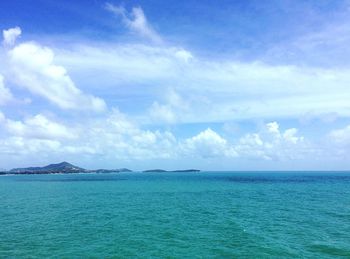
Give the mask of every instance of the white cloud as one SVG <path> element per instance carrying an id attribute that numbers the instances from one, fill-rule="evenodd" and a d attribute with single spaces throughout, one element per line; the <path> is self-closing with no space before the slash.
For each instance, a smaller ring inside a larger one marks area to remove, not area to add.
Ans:
<path id="1" fill-rule="evenodd" d="M 240 138 L 237 143 L 230 142 L 216 132 L 209 128 L 192 137 L 185 140 L 180 144 L 181 155 L 190 155 L 195 157 L 210 158 L 229 158 L 248 159 L 279 160 L 288 160 L 301 159 L 305 158 L 305 153 L 308 153 L 312 151 L 302 136 L 297 136 L 297 129 L 293 128 L 281 132 L 277 122 L 272 122 L 264 125 L 260 132 L 247 134 Z"/>
<path id="2" fill-rule="evenodd" d="M 236 157 L 237 153 L 231 145 L 227 141 L 227 140 L 222 137 L 217 133 L 209 128 L 201 132 L 197 135 L 193 137 L 186 139 L 182 144 L 182 149 L 185 154 L 197 157 L 207 158 L 220 157 Z"/>
<path id="3" fill-rule="evenodd" d="M 33 157 L 33 159 L 39 160 L 42 158 L 38 158 L 38 154 L 41 157 L 50 157 L 53 152 L 59 152 L 61 147 L 61 143 L 56 140 L 42 139 L 33 139 L 22 137 L 13 136 L 5 139 L 0 139 L 0 153 L 3 156 L 8 156 L 12 159 L 22 158 L 28 159 L 29 157 Z"/>
<path id="4" fill-rule="evenodd" d="M 170 48 L 141 45 L 123 45 L 113 44 L 91 45 L 79 44 L 55 49 L 56 56 L 55 59 L 69 69 L 78 80 L 88 85 L 98 85 L 105 90 L 111 86 L 112 81 L 114 86 L 122 86 L 126 84 L 143 84 L 151 82 L 154 88 L 161 84 L 171 86 L 165 82 L 169 80 L 176 83 L 179 73 L 187 69 L 188 64 L 176 55 L 178 48 Z M 86 76 L 92 73 L 95 76 Z M 144 90 L 141 94 L 145 94 Z"/>
<path id="5" fill-rule="evenodd" d="M 246 134 L 239 138 L 237 142 L 231 141 L 209 128 L 194 136 L 184 139 L 176 138 L 171 131 L 147 130 L 143 129 L 129 117 L 114 108 L 110 113 L 103 117 L 86 119 L 83 123 L 66 124 L 51 120 L 41 114 L 19 121 L 9 120 L 0 112 L 0 122 L 7 131 L 7 136 L 0 138 L 0 156 L 5 156 L 15 158 L 39 155 L 51 159 L 65 157 L 75 158 L 79 160 L 84 157 L 98 159 L 102 161 L 144 161 L 187 161 L 193 159 L 199 161 L 207 160 L 212 161 L 227 159 L 232 162 L 250 159 L 280 161 L 292 161 L 296 159 L 306 159 L 311 157 L 315 159 L 318 151 L 313 147 L 301 136 L 297 134 L 297 129 L 292 128 L 281 131 L 277 122 L 267 123 L 259 132 Z"/>
<path id="6" fill-rule="evenodd" d="M 176 149 L 172 149 L 176 144 L 176 139 L 170 132 L 166 132 L 144 130 L 140 129 L 137 124 L 128 119 L 126 115 L 115 109 L 104 117 L 100 118 L 88 119 L 83 123 L 71 125 L 67 125 L 53 121 L 40 114 L 21 121 L 17 121 L 6 119 L 3 123 L 9 134 L 8 138 L 2 139 L 2 143 L 6 146 L 6 150 L 9 150 L 12 144 L 14 149 L 19 146 L 26 148 L 33 152 L 41 152 L 46 147 L 48 147 L 47 153 L 53 156 L 59 154 L 65 156 L 69 154 L 82 155 L 80 156 L 91 155 L 97 157 L 103 157 L 104 160 L 139 160 L 158 159 L 175 158 Z M 24 154 L 29 154 L 23 150 L 17 153 Z"/>
<path id="7" fill-rule="evenodd" d="M 41 114 L 28 118 L 23 121 L 16 121 L 7 119 L 5 125 L 6 129 L 10 132 L 10 134 L 15 136 L 20 137 L 32 139 L 49 139 L 53 140 L 62 139 L 73 139 L 77 137 L 74 133 L 72 129 L 69 129 L 65 126 L 61 124 L 48 119 L 48 118 Z"/>
<path id="8" fill-rule="evenodd" d="M 0 74 L 0 105 L 3 105 L 9 101 L 13 99 L 13 97 L 9 89 L 5 87 L 4 81 L 4 77 Z"/>
<path id="9" fill-rule="evenodd" d="M 3 30 L 3 45 L 7 47 L 14 45 L 16 40 L 21 34 L 21 29 L 18 27 L 14 27 L 16 28 L 11 28 L 7 30 Z"/>
<path id="10" fill-rule="evenodd" d="M 32 93 L 44 97 L 56 105 L 63 109 L 87 110 L 102 111 L 106 109 L 106 103 L 101 99 L 91 95 L 85 94 L 77 87 L 67 73 L 66 68 L 54 64 L 54 52 L 49 48 L 40 46 L 39 44 L 32 42 L 27 42 L 22 44 L 21 44 L 8 51 L 9 64 L 11 71 L 11 75 L 10 79 L 20 86 L 27 89 Z"/>
<path id="11" fill-rule="evenodd" d="M 171 107 L 167 105 L 162 105 L 157 102 L 154 102 L 150 108 L 149 112 L 151 117 L 155 123 L 169 123 L 171 124 L 176 122 L 176 119 L 177 115 L 176 115 Z"/>
<path id="12" fill-rule="evenodd" d="M 341 163 L 341 161 L 346 161 L 344 166 L 348 166 L 348 162 L 350 158 L 350 125 L 347 126 L 343 128 L 331 130 L 325 140 L 321 142 L 324 147 L 325 151 L 324 152 L 324 157 L 331 158 L 337 161 L 336 163 L 342 164 Z"/>
<path id="13" fill-rule="evenodd" d="M 266 124 L 266 128 L 268 132 L 273 134 L 279 136 L 280 132 L 279 131 L 279 126 L 277 122 L 271 122 Z"/>
<path id="14" fill-rule="evenodd" d="M 269 160 L 286 160 L 301 159 L 305 158 L 305 153 L 312 152 L 311 148 L 308 143 L 304 140 L 304 137 L 297 135 L 297 129 L 293 127 L 282 132 L 281 131 L 277 122 L 271 122 L 264 125 L 264 127 L 257 133 L 249 133 L 239 139 L 237 145 L 235 145 L 236 150 L 240 155 L 242 157 L 248 157 Z"/>
<path id="15" fill-rule="evenodd" d="M 122 6 L 116 6 L 109 3 L 106 4 L 106 9 L 110 11 L 121 18 L 126 27 L 131 30 L 146 38 L 151 40 L 156 43 L 160 43 L 163 41 L 159 34 L 156 32 L 148 22 L 146 17 L 141 7 L 133 7 L 131 12 L 129 12 Z"/>
<path id="16" fill-rule="evenodd" d="M 165 93 L 165 104 L 160 104 L 156 101 L 152 104 L 149 110 L 149 113 L 154 123 L 159 124 L 163 123 L 167 123 L 172 124 L 178 122 L 180 118 L 182 113 L 186 113 L 189 108 L 189 103 L 182 98 L 178 93 L 172 89 Z"/>
<path id="17" fill-rule="evenodd" d="M 5 122 L 5 116 L 0 110 L 0 124 L 1 124 Z"/>
<path id="18" fill-rule="evenodd" d="M 184 61 L 187 62 L 188 62 L 194 58 L 191 52 L 188 51 L 183 49 L 180 49 L 175 52 L 175 56 L 179 58 L 179 59 Z"/>
<path id="19" fill-rule="evenodd" d="M 120 97 L 132 100 L 135 94 L 142 102 L 135 104 L 135 120 L 117 110 L 104 114 L 79 118 L 71 125 L 60 123 L 41 114 L 21 120 L 9 120 L 0 112 L 0 122 L 8 136 L 0 138 L 0 153 L 51 154 L 90 156 L 106 161 L 123 160 L 179 159 L 206 158 L 225 158 L 229 160 L 237 158 L 249 158 L 271 160 L 290 160 L 304 158 L 314 152 L 313 147 L 298 132 L 296 128 L 282 129 L 277 122 L 267 123 L 260 131 L 246 134 L 235 142 L 209 128 L 192 137 L 185 139 L 176 138 L 171 131 L 150 130 L 144 129 L 139 124 L 145 121 L 149 123 L 149 116 L 157 123 L 219 122 L 258 118 L 297 118 L 306 114 L 335 114 L 340 117 L 350 116 L 350 110 L 348 86 L 350 82 L 349 69 L 329 69 L 265 64 L 260 62 L 240 62 L 236 60 L 206 60 L 193 56 L 188 50 L 160 45 L 149 46 L 138 44 L 93 44 L 59 45 L 48 48 L 34 42 L 26 42 L 8 49 L 8 63 L 13 75 L 6 73 L 6 79 L 28 90 L 36 95 L 42 96 L 63 109 L 88 110 L 100 111 L 106 108 L 103 100 L 85 93 L 76 86 L 67 72 L 86 89 L 94 89 L 105 96 L 117 99 Z M 141 9 L 128 13 L 124 8 L 114 7 L 129 28 L 150 39 L 154 37 L 144 28 L 150 28 Z M 334 131 L 329 135 L 334 143 L 350 143 L 349 128 Z M 0 75 L 0 104 L 7 102 L 12 95 L 3 83 L 3 79 Z M 15 36 L 11 44 L 15 44 Z M 341 152 L 346 153 L 345 147 Z"/>
<path id="20" fill-rule="evenodd" d="M 331 138 L 331 142 L 332 141 L 339 145 L 343 146 L 350 145 L 350 125 L 349 125 L 345 127 L 345 128 L 333 130 L 329 133 L 329 137 Z"/>
<path id="21" fill-rule="evenodd" d="M 284 118 L 301 118 L 306 115 L 316 116 L 337 113 L 339 117 L 350 116 L 350 93 L 348 89 L 350 82 L 350 74 L 349 69 L 329 69 L 306 67 L 271 65 L 258 62 L 219 61 L 215 60 L 209 61 L 197 57 L 188 63 L 177 57 L 178 48 L 156 47 L 141 45 L 112 45 L 68 47 L 65 51 L 57 50 L 58 60 L 72 71 L 75 77 L 88 86 L 100 85 L 104 92 L 118 95 L 115 89 L 125 89 L 132 84 L 134 92 L 130 91 L 127 97 L 134 98 L 133 93 L 138 96 L 142 95 L 145 100 L 150 100 L 149 107 L 156 101 L 155 108 L 159 109 L 171 119 L 175 117 L 177 122 L 185 123 L 206 122 L 220 122 L 244 119 L 262 118 L 268 120 Z M 159 100 L 160 93 L 166 92 L 169 87 L 189 103 L 190 108 L 185 112 L 173 108 L 168 105 L 166 100 Z M 96 70 L 98 66 L 98 73 L 86 79 L 86 75 Z M 145 111 L 142 107 L 141 114 Z"/>
<path id="22" fill-rule="evenodd" d="M 296 128 L 290 128 L 292 129 L 287 129 L 283 134 L 283 139 L 287 142 L 294 143 L 292 144 L 297 144 L 298 142 L 303 140 L 303 138 L 299 137 L 296 136 L 296 135 L 298 131 Z"/>
<path id="23" fill-rule="evenodd" d="M 136 160 L 139 159 L 160 159 L 173 157 L 174 151 L 172 148 L 176 142 L 175 138 L 171 133 L 166 131 L 164 132 L 143 130 L 134 122 L 129 119 L 126 115 L 115 109 L 106 117 L 100 120 L 88 121 L 81 130 L 81 134 L 85 140 L 84 145 L 94 149 L 97 154 L 103 154 L 108 157 L 121 160 L 126 159 Z"/>

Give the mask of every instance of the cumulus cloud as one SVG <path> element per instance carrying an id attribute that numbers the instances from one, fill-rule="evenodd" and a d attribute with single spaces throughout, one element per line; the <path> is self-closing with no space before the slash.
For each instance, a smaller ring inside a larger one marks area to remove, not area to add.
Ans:
<path id="1" fill-rule="evenodd" d="M 205 158 L 213 158 L 217 157 L 226 158 L 260 159 L 267 160 L 291 160 L 304 158 L 305 153 L 310 151 L 308 146 L 303 137 L 297 134 L 297 129 L 292 128 L 281 131 L 277 122 L 271 122 L 265 124 L 259 132 L 246 134 L 242 137 L 240 137 L 237 143 L 228 140 L 221 136 L 216 132 L 209 128 L 192 137 L 185 140 L 180 144 L 182 155 L 188 155 Z"/>
<path id="2" fill-rule="evenodd" d="M 0 74 L 0 105 L 3 105 L 9 101 L 13 99 L 12 93 L 11 93 L 9 89 L 5 87 L 4 81 L 4 77 Z"/>
<path id="3" fill-rule="evenodd" d="M 104 119 L 87 122 L 83 129 L 81 129 L 81 133 L 84 137 L 85 140 L 84 145 L 94 149 L 96 153 L 103 154 L 108 157 L 116 159 L 153 159 L 158 158 L 158 159 L 174 157 L 174 153 L 176 149 L 172 149 L 176 142 L 175 137 L 169 132 L 143 130 L 135 123 L 117 109 L 113 109 Z"/>
<path id="4" fill-rule="evenodd" d="M 106 3 L 105 8 L 121 18 L 126 27 L 131 30 L 137 33 L 143 37 L 151 40 L 156 43 L 160 43 L 163 41 L 159 34 L 155 31 L 149 23 L 141 7 L 133 7 L 130 13 L 122 6 L 116 6 L 110 3 Z"/>
<path id="5" fill-rule="evenodd" d="M 75 137 L 71 131 L 71 130 L 62 124 L 53 121 L 40 114 L 28 118 L 23 121 L 18 120 L 18 121 L 7 118 L 4 114 L 0 112 L 0 119 L 1 129 L 6 130 L 8 133 L 0 138 L 0 157 L 4 159 L 8 158 L 10 163 L 17 159 L 26 159 L 27 161 L 31 161 L 30 159 L 40 160 L 43 158 L 52 158 L 52 154 L 58 152 L 63 152 L 61 141 L 71 140 Z"/>
<path id="6" fill-rule="evenodd" d="M 10 136 L 12 137 L 4 138 L 0 139 L 0 153 L 2 157 L 7 157 L 13 161 L 17 159 L 21 159 L 25 158 L 28 161 L 37 161 L 46 158 L 51 159 L 53 152 L 59 152 L 61 147 L 60 142 L 56 140 L 42 139 L 30 139 L 22 137 Z M 37 156 L 40 155 L 40 158 Z"/>
<path id="7" fill-rule="evenodd" d="M 83 93 L 74 83 L 67 73 L 65 68 L 54 63 L 54 52 L 49 48 L 45 47 L 33 42 L 27 42 L 14 47 L 14 48 L 8 51 L 8 56 L 12 74 L 12 79 L 19 85 L 27 89 L 34 94 L 44 97 L 56 105 L 63 109 L 87 110 L 100 111 L 105 110 L 106 106 L 105 102 L 101 99 L 97 97 Z"/>
<path id="8" fill-rule="evenodd" d="M 264 125 L 264 126 L 259 132 L 255 133 L 249 133 L 240 138 L 238 142 L 235 146 L 236 150 L 242 157 L 261 158 L 267 160 L 288 160 L 299 159 L 304 158 L 305 152 L 309 152 L 311 150 L 303 136 L 297 135 L 298 131 L 296 128 L 291 128 L 281 132 L 278 122 L 271 122 Z"/>
<path id="9" fill-rule="evenodd" d="M 11 28 L 7 30 L 3 30 L 3 44 L 6 48 L 7 47 L 14 45 L 16 40 L 21 34 L 21 29 L 18 27 L 14 27 L 16 28 Z"/>
<path id="10" fill-rule="evenodd" d="M 48 119 L 47 117 L 39 113 L 38 115 L 28 118 L 23 121 L 18 121 L 7 119 L 5 125 L 6 129 L 13 135 L 17 137 L 29 138 L 58 140 L 59 139 L 72 139 L 77 137 L 72 131 L 62 124 L 56 122 Z"/>
<path id="11" fill-rule="evenodd" d="M 0 113 L 0 120 L 1 128 L 7 130 L 7 137 L 0 137 L 0 156 L 15 157 L 44 154 L 47 158 L 73 156 L 79 160 L 83 157 L 88 157 L 105 161 L 148 161 L 152 160 L 163 161 L 185 161 L 189 159 L 195 159 L 213 161 L 217 159 L 228 159 L 232 161 L 239 161 L 236 159 L 289 160 L 302 159 L 313 153 L 307 141 L 297 133 L 297 129 L 293 128 L 281 130 L 277 122 L 266 123 L 259 132 L 246 134 L 236 141 L 230 140 L 209 128 L 193 136 L 184 139 L 178 138 L 170 131 L 150 130 L 144 129 L 129 117 L 118 110 L 114 109 L 103 117 L 87 119 L 82 123 L 60 123 L 41 114 L 21 120 L 10 120 Z"/>
<path id="12" fill-rule="evenodd" d="M 6 133 L 4 137 L 0 138 L 0 156 L 5 154 L 20 155 L 24 155 L 45 152 L 46 155 L 54 156 L 58 154 L 65 156 L 68 154 L 74 154 L 79 156 L 90 155 L 101 157 L 106 160 L 110 159 L 127 160 L 140 160 L 172 158 L 176 156 L 176 148 L 172 149 L 176 144 L 176 140 L 172 133 L 165 131 L 157 131 L 144 130 L 117 109 L 114 109 L 103 117 L 87 119 L 84 123 L 71 123 L 69 124 L 55 121 L 42 114 L 38 114 L 21 120 L 14 120 L 7 118 L 0 111 L 0 119 L 1 129 L 5 129 Z"/>
<path id="13" fill-rule="evenodd" d="M 140 160 L 174 158 L 176 150 L 171 148 L 176 145 L 176 139 L 170 132 L 166 131 L 162 132 L 156 131 L 143 130 L 135 123 L 117 109 L 113 109 L 111 112 L 100 118 L 89 119 L 82 123 L 68 125 L 51 120 L 41 114 L 19 121 L 5 119 L 3 124 L 7 130 L 9 137 L 3 140 L 7 148 L 10 148 L 11 143 L 16 146 L 21 145 L 25 148 L 31 146 L 27 143 L 35 143 L 34 147 L 41 153 L 42 146 L 47 147 L 48 143 L 52 144 L 47 152 L 54 154 L 61 154 L 92 155 L 106 159 L 131 160 Z"/>
<path id="14" fill-rule="evenodd" d="M 187 139 L 182 144 L 182 149 L 185 154 L 191 155 L 197 157 L 209 158 L 218 157 L 236 157 L 237 153 L 231 145 L 227 141 L 227 140 L 211 129 L 209 128 L 201 132 L 197 135 Z"/>

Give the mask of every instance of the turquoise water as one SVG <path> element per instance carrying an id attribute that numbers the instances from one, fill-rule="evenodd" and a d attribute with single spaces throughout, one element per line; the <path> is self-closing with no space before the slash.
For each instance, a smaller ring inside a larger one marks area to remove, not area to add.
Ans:
<path id="1" fill-rule="evenodd" d="M 46 175 L 0 176 L 0 258 L 41 258 L 45 257 L 64 258 L 133 258 L 137 257 L 150 258 L 350 258 L 350 173 L 217 173 L 187 173 L 183 174 L 143 173 Z"/>

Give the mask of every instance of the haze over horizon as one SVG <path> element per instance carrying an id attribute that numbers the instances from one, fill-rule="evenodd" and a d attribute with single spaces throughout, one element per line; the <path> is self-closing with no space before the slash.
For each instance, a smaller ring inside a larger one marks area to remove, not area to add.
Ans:
<path id="1" fill-rule="evenodd" d="M 84 168 L 127 168 L 138 170 L 157 168 L 172 169 L 197 168 L 203 170 L 349 170 L 350 148 L 350 1 L 221 1 L 219 6 L 209 1 L 109 1 L 90 0 L 84 1 L 59 1 L 43 0 L 32 2 L 22 0 L 0 2 L 0 21 L 2 36 L 0 51 L 0 168 L 10 169 L 16 167 L 39 166 L 66 161 Z"/>

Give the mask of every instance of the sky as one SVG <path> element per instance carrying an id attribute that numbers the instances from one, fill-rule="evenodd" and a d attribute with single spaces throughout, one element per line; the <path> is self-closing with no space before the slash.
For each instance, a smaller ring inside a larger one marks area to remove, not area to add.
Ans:
<path id="1" fill-rule="evenodd" d="M 138 1 L 62 0 L 15 0 L 0 2 L 1 45 L 0 50 L 0 168 L 7 169 L 15 167 L 36 166 L 65 161 L 87 168 L 127 168 L 138 170 L 154 168 L 175 169 L 197 168 L 204 170 L 350 170 L 350 1 L 324 0 L 312 1 L 280 0 L 260 1 L 248 0 L 196 1 L 192 0 L 180 1 L 142 0 Z"/>

